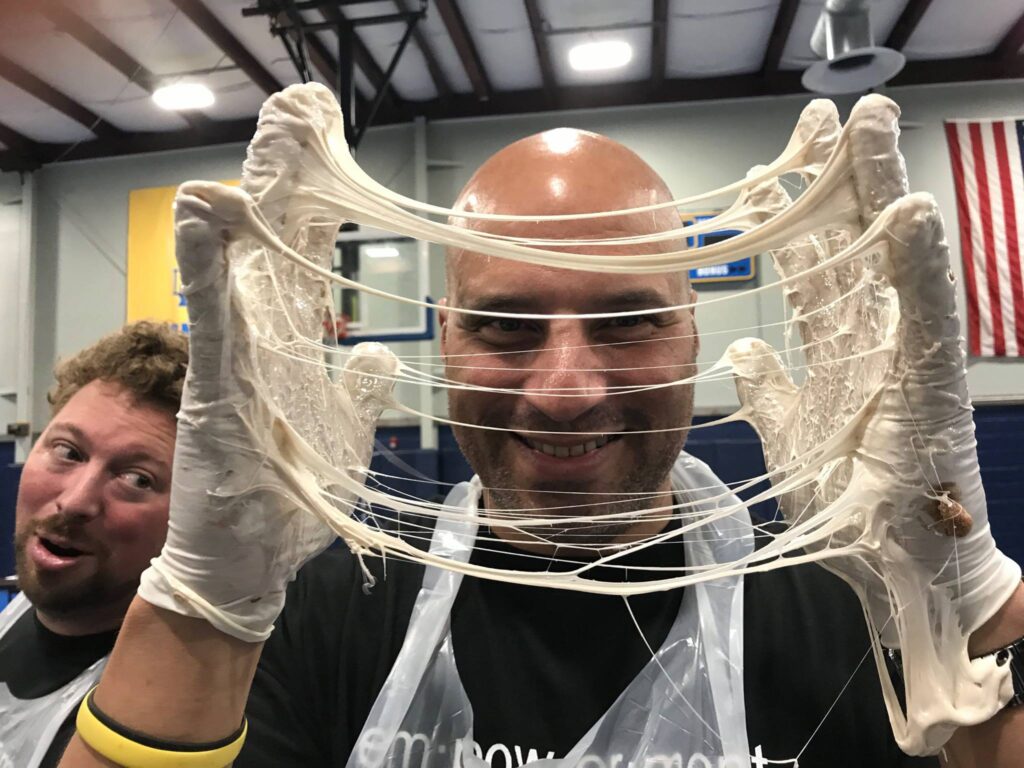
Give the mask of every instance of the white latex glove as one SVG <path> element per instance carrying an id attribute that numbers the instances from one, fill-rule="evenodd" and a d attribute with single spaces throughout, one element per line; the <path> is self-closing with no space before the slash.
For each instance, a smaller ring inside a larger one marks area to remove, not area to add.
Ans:
<path id="1" fill-rule="evenodd" d="M 279 376 L 280 395 L 274 403 L 256 393 L 256 368 L 268 360 L 253 342 L 259 329 L 231 289 L 239 261 L 252 246 L 238 243 L 238 234 L 252 199 L 285 241 L 319 264 L 331 259 L 338 223 L 290 217 L 288 202 L 298 183 L 307 125 L 277 95 L 265 104 L 256 138 L 250 146 L 241 189 L 195 181 L 181 186 L 176 201 L 176 252 L 190 319 L 190 362 L 178 425 L 168 538 L 162 552 L 143 575 L 139 595 L 156 606 L 205 619 L 225 633 L 253 643 L 267 638 L 284 604 L 285 589 L 301 565 L 332 542 L 335 533 L 311 513 L 302 496 L 320 480 L 302 464 L 290 421 L 299 418 L 345 419 L 351 426 L 342 445 L 319 447 L 321 458 L 355 474 L 369 462 L 377 418 L 389 401 L 397 359 L 381 344 L 361 344 L 354 349 L 341 382 L 335 387 L 315 365 L 295 366 L 294 377 Z M 308 281 L 306 295 L 289 296 L 294 302 L 292 323 L 310 342 L 320 342 L 324 287 Z M 291 402 L 305 394 L 303 387 L 319 387 L 329 414 L 302 413 L 308 402 Z M 294 479 L 305 476 L 311 484 L 299 489 Z M 351 493 L 335 505 L 354 501 Z"/>
<path id="2" fill-rule="evenodd" d="M 853 175 L 839 196 L 855 194 L 864 230 L 882 214 L 890 243 L 887 254 L 798 280 L 787 292 L 805 346 L 806 376 L 801 386 L 795 386 L 772 347 L 757 338 L 737 341 L 728 350 L 745 415 L 761 436 L 769 470 L 784 467 L 825 447 L 827 462 L 811 486 L 789 487 L 781 499 L 783 512 L 793 523 L 819 516 L 832 537 L 812 550 L 858 542 L 852 554 L 820 561 L 852 586 L 866 606 L 870 622 L 888 645 L 902 647 L 908 711 L 904 719 L 887 674 L 881 679 L 898 743 L 910 754 L 934 753 L 958 725 L 985 721 L 1010 698 L 1009 674 L 990 659 L 968 660 L 966 638 L 1004 604 L 1021 580 L 1021 568 L 997 549 L 989 528 L 979 469 L 949 257 L 939 210 L 929 194 L 906 195 L 905 167 L 896 147 L 898 108 L 889 100 L 874 95 L 861 100 L 851 115 Z M 790 276 L 840 252 L 851 241 L 832 232 L 791 244 L 773 254 L 779 275 Z M 789 205 L 788 195 L 776 184 L 753 190 L 751 200 L 776 213 Z M 863 277 L 867 287 L 842 298 Z M 794 477 L 789 471 L 776 484 Z"/>

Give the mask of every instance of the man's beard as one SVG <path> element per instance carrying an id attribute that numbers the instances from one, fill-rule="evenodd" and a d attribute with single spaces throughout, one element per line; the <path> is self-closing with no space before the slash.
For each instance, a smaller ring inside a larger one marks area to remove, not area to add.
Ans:
<path id="1" fill-rule="evenodd" d="M 650 511 L 664 505 L 670 472 L 686 440 L 688 429 L 621 437 L 633 447 L 632 465 L 613 486 L 596 491 L 591 482 L 569 478 L 524 488 L 500 457 L 499 441 L 517 439 L 508 433 L 455 426 L 454 431 L 461 450 L 483 483 L 488 514 L 493 517 L 537 518 L 554 524 L 519 526 L 523 541 L 581 548 L 605 547 L 620 541 L 645 520 L 664 519 L 671 515 L 671 510 Z M 553 425 L 542 415 L 536 413 L 513 419 L 492 411 L 481 426 L 500 426 L 524 432 L 639 432 L 669 426 L 654 423 L 648 411 L 634 408 L 616 409 L 614 414 L 602 413 L 601 406 L 570 425 Z M 680 411 L 684 418 L 678 426 L 689 427 L 692 399 L 686 398 Z M 585 517 L 592 520 L 557 523 L 558 518 Z M 455 421 L 467 421 L 459 417 L 458 408 L 452 408 Z M 617 515 L 611 519 L 599 519 L 609 515 Z"/>
<path id="2" fill-rule="evenodd" d="M 624 538 L 639 524 L 654 517 L 664 518 L 672 513 L 668 510 L 652 511 L 652 507 L 663 507 L 665 481 L 682 445 L 678 449 L 661 453 L 662 460 L 645 466 L 628 475 L 620 487 L 621 493 L 599 495 L 587 493 L 585 489 L 574 490 L 571 483 L 561 483 L 558 489 L 515 489 L 515 479 L 500 467 L 496 470 L 493 484 L 483 477 L 488 512 L 493 514 L 522 509 L 523 513 L 511 512 L 515 517 L 533 517 L 552 524 L 518 526 L 526 539 L 563 546 L 586 547 L 606 547 Z M 556 522 L 561 518 L 584 517 L 597 518 L 591 521 Z M 600 519 L 608 515 L 616 515 L 610 519 Z"/>
<path id="3" fill-rule="evenodd" d="M 128 598 L 137 591 L 138 583 L 114 583 L 101 566 L 107 559 L 106 551 L 93 551 L 88 557 L 96 558 L 99 566 L 90 574 L 82 576 L 59 574 L 40 574 L 31 567 L 26 549 L 31 536 L 37 534 L 45 537 L 50 534 L 78 540 L 75 526 L 60 517 L 43 526 L 28 526 L 15 536 L 15 559 L 18 587 L 37 610 L 47 614 L 65 616 L 86 613 L 94 608 L 108 608 L 114 602 Z"/>

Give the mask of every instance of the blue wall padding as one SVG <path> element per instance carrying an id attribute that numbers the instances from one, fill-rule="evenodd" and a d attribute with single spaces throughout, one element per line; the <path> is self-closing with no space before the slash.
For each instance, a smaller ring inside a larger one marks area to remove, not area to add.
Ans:
<path id="1" fill-rule="evenodd" d="M 1024 565 L 1024 515 L 1020 515 L 1024 494 L 1024 406 L 977 406 L 975 414 L 979 461 L 985 488 L 992 531 L 1001 549 L 1020 563 Z"/>
<path id="2" fill-rule="evenodd" d="M 21 472 L 21 466 L 14 464 L 14 443 L 10 441 L 2 441 L 0 445 L 0 576 L 7 576 L 14 573 L 13 533 L 14 527 L 14 515 L 17 490 Z"/>
<path id="3" fill-rule="evenodd" d="M 1019 562 L 1024 563 L 1024 515 L 1019 513 L 1024 491 L 1024 406 L 979 406 L 975 414 L 981 467 L 987 495 L 992 529 L 1001 549 Z M 378 431 L 378 445 L 371 466 L 374 471 L 394 475 L 400 479 L 377 478 L 377 482 L 401 493 L 425 499 L 443 498 L 452 484 L 469 479 L 472 472 L 459 450 L 450 429 L 440 427 L 438 450 L 420 450 L 418 429 L 414 427 L 383 428 Z M 692 431 L 686 447 L 692 454 L 709 463 L 726 483 L 738 483 L 765 472 L 758 438 L 751 428 L 742 422 Z M 12 543 L 15 500 L 20 467 L 13 465 L 13 442 L 0 442 L 0 575 L 11 574 L 14 568 Z M 757 511 L 762 517 L 771 518 L 775 513 L 774 502 L 758 504 Z M 763 483 L 741 495 L 748 498 L 767 486 Z M 700 424 L 710 419 L 697 417 L 694 422 Z"/>

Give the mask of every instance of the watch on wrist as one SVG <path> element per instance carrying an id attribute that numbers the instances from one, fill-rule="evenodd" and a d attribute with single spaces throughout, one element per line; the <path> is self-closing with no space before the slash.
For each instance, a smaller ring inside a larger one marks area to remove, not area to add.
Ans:
<path id="1" fill-rule="evenodd" d="M 1010 644 L 1000 649 L 973 658 L 982 658 L 994 656 L 998 666 L 1009 665 L 1014 694 L 1004 708 L 1010 708 L 1024 704 L 1024 636 Z M 899 678 L 903 680 L 903 666 L 901 652 L 897 649 L 885 648 L 886 655 L 891 667 Z"/>

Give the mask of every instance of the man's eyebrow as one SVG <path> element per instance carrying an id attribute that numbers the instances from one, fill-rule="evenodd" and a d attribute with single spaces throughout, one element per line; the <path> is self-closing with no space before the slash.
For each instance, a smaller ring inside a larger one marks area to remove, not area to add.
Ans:
<path id="1" fill-rule="evenodd" d="M 674 305 L 668 297 L 654 289 L 642 288 L 640 289 L 629 289 L 595 298 L 595 302 L 599 303 L 607 311 L 612 311 L 649 308 L 654 309 L 666 309 Z"/>
<path id="2" fill-rule="evenodd" d="M 56 420 L 50 424 L 50 430 L 55 431 L 64 431 L 71 434 L 75 439 L 81 442 L 89 442 L 84 432 L 73 423 Z"/>
<path id="3" fill-rule="evenodd" d="M 150 450 L 142 446 L 129 446 L 122 452 L 117 455 L 118 461 L 128 464 L 139 462 L 147 462 L 157 465 L 162 469 L 170 470 L 170 464 L 156 457 Z M 50 429 L 54 431 L 63 431 L 69 433 L 77 442 L 86 444 L 90 442 L 85 432 L 75 425 L 69 422 L 56 421 L 51 424 Z"/>
<path id="4" fill-rule="evenodd" d="M 610 312 L 649 309 L 661 310 L 674 306 L 669 298 L 654 288 L 635 288 L 589 297 L 584 306 L 579 308 L 580 313 Z M 546 310 L 535 296 L 519 294 L 488 294 L 473 299 L 466 304 L 464 308 L 485 313 L 496 313 L 500 312 L 534 314 L 547 314 Z"/>
<path id="5" fill-rule="evenodd" d="M 518 294 L 490 294 L 474 298 L 474 299 L 466 303 L 465 308 L 478 312 L 504 312 L 535 313 L 538 305 L 535 297 Z"/>

